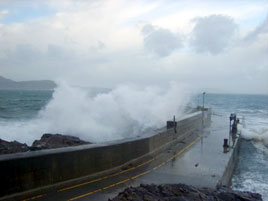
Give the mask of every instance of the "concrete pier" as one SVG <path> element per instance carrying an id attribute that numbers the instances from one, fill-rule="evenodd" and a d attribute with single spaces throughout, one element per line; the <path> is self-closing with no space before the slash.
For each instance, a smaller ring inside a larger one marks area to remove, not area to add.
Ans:
<path id="1" fill-rule="evenodd" d="M 178 131 L 175 135 L 174 129 L 161 130 L 157 133 L 132 142 L 132 140 L 123 142 L 115 143 L 94 148 L 88 147 L 75 148 L 64 151 L 66 157 L 58 160 L 67 160 L 67 154 L 89 154 L 99 150 L 100 153 L 107 149 L 104 153 L 105 158 L 99 161 L 107 162 L 111 165 L 116 165 L 116 163 L 109 163 L 110 160 L 108 156 L 117 158 L 116 153 L 120 154 L 124 152 L 125 157 L 120 159 L 117 163 L 128 158 L 130 161 L 121 166 L 90 176 L 81 178 L 77 180 L 71 180 L 54 185 L 25 192 L 2 197 L 0 200 L 17 200 L 19 199 L 34 200 L 106 200 L 114 196 L 128 186 L 135 186 L 141 183 L 153 183 L 157 184 L 164 183 L 184 183 L 198 186 L 215 187 L 221 185 L 229 185 L 236 160 L 238 149 L 238 145 L 229 152 L 225 154 L 223 152 L 223 139 L 228 138 L 229 126 L 227 118 L 225 122 L 213 115 L 211 127 L 201 130 L 202 125 L 206 125 L 211 117 L 197 112 L 176 122 Z M 62 151 L 56 151 L 57 158 L 62 157 Z M 44 155 L 49 158 L 50 154 L 42 152 L 41 156 Z M 89 171 L 94 167 L 98 167 L 91 164 Z M 114 155 L 110 155 L 109 150 L 113 151 Z M 55 151 L 50 155 L 54 158 Z M 126 154 L 126 151 L 130 151 L 130 155 Z M 102 163 L 104 168 L 108 164 Z M 140 144 L 144 145 L 143 149 Z M 118 152 L 118 149 L 123 150 Z M 11 163 L 13 161 L 7 160 Z"/>
<path id="2" fill-rule="evenodd" d="M 168 183 L 182 183 L 196 186 L 197 187 L 205 187 L 216 188 L 220 186 L 230 186 L 232 176 L 238 156 L 239 146 L 239 138 L 234 147 L 227 153 L 223 153 L 223 144 L 224 138 L 228 138 L 229 133 L 228 120 L 224 121 L 220 118 L 216 116 L 213 116 L 211 127 L 205 128 L 203 132 L 199 134 L 200 136 L 199 140 L 187 151 L 182 155 L 154 172 L 153 174 L 149 174 L 137 180 L 137 183 L 157 184 Z"/>
<path id="3" fill-rule="evenodd" d="M 145 161 L 147 157 L 151 157 L 170 147 L 180 139 L 202 129 L 202 125 L 209 120 L 210 110 L 194 112 L 185 116 L 177 121 L 177 128 L 166 129 L 166 127 L 154 131 L 140 137 L 108 142 L 103 144 L 94 144 L 63 148 L 30 152 L 0 155 L 0 187 L 0 199 L 8 199 L 14 196 L 33 194 L 46 191 L 53 190 L 60 187 L 77 183 L 85 180 L 98 178 L 104 175 L 112 174 L 126 168 L 130 165 L 136 165 Z"/>

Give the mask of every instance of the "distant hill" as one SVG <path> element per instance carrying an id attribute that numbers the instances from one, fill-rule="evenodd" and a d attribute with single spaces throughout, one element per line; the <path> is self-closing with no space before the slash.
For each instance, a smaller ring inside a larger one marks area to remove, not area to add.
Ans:
<path id="1" fill-rule="evenodd" d="M 0 76 L 0 90 L 53 90 L 57 86 L 55 82 L 49 80 L 31 81 L 25 81 L 17 82 Z"/>

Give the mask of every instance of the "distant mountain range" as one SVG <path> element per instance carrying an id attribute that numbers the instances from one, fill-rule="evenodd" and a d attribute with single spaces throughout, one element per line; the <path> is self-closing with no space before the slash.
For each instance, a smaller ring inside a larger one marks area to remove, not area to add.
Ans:
<path id="1" fill-rule="evenodd" d="M 0 76 L 0 90 L 53 90 L 57 86 L 55 82 L 49 80 L 31 81 L 23 81 L 17 82 Z"/>

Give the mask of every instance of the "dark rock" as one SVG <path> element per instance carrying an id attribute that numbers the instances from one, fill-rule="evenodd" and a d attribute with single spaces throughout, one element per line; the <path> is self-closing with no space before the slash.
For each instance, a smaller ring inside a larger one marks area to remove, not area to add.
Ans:
<path id="1" fill-rule="evenodd" d="M 10 142 L 0 139 L 0 154 L 8 154 L 20 152 L 24 152 L 29 151 L 29 147 L 25 144 L 20 143 L 16 141 Z"/>
<path id="2" fill-rule="evenodd" d="M 92 143 L 81 140 L 77 137 L 65 135 L 57 134 L 43 134 L 43 135 L 40 140 L 35 140 L 33 143 L 31 148 L 29 148 L 33 151 L 35 150 L 48 149 L 64 147 L 75 146 L 81 145 L 90 144 Z"/>
<path id="3" fill-rule="evenodd" d="M 261 194 L 247 192 L 235 191 L 231 189 L 227 188 L 221 188 L 217 190 L 216 189 L 202 188 L 197 188 L 183 184 L 177 184 L 153 185 L 155 184 L 147 185 L 141 184 L 140 186 L 127 188 L 117 196 L 109 201 L 138 201 L 142 200 L 147 201 L 193 201 L 191 200 L 200 201 L 261 201 L 262 199 Z"/>

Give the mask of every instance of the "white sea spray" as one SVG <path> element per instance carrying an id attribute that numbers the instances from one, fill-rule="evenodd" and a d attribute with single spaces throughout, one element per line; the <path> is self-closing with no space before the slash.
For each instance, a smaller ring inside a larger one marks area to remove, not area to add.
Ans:
<path id="1" fill-rule="evenodd" d="M 52 98 L 49 102 L 39 113 L 37 118 L 30 120 L 0 123 L 0 138 L 11 141 L 15 140 L 29 144 L 40 137 L 43 133 L 58 133 L 77 136 L 84 140 L 95 142 L 101 142 L 137 136 L 142 134 L 146 129 L 163 127 L 166 121 L 174 116 L 181 117 L 183 109 L 189 98 L 189 94 L 185 89 L 175 82 L 171 82 L 168 88 L 163 88 L 154 86 L 140 87 L 133 85 L 121 85 L 112 90 L 105 93 L 100 93 L 94 96 L 84 89 L 69 86 L 66 82 L 61 81 L 53 94 Z"/>

